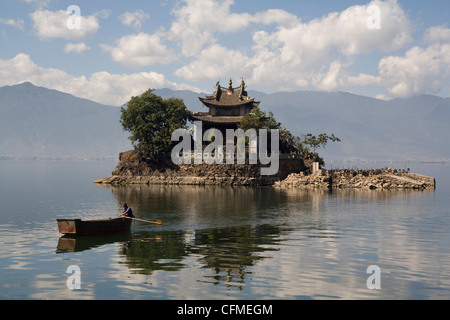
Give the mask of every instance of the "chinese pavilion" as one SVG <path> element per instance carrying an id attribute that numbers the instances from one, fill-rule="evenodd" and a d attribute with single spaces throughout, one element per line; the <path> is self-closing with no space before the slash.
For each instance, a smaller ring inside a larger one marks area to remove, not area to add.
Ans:
<path id="1" fill-rule="evenodd" d="M 226 129 L 232 129 L 236 130 L 243 117 L 247 114 L 251 112 L 252 109 L 260 104 L 260 102 L 256 102 L 254 98 L 249 97 L 246 90 L 246 85 L 243 78 L 239 87 L 233 87 L 232 79 L 230 79 L 228 88 L 220 86 L 220 80 L 217 81 L 216 86 L 216 90 L 212 96 L 207 96 L 204 98 L 198 97 L 204 106 L 208 108 L 209 112 L 200 112 L 192 114 L 192 121 L 202 121 L 202 126 L 203 132 L 209 129 L 214 128 L 220 130 L 225 137 Z"/>

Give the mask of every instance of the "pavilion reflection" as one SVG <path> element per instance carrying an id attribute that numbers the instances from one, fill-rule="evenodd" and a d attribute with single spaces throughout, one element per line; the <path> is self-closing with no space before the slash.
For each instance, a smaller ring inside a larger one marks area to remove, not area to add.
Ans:
<path id="1" fill-rule="evenodd" d="M 300 223 L 312 235 L 311 230 L 316 230 L 320 233 L 334 235 L 336 230 L 327 231 L 329 227 L 322 221 L 304 220 L 303 216 L 319 209 L 322 195 L 315 193 L 302 193 L 295 201 L 304 208 L 299 211 L 293 204 L 292 194 L 268 187 L 238 187 L 197 186 L 138 185 L 134 186 L 108 186 L 119 204 L 126 202 L 132 205 L 135 213 L 139 218 L 152 220 L 157 219 L 163 220 L 163 227 L 158 229 L 144 224 L 134 224 L 132 243 L 122 252 L 125 259 L 123 263 L 133 272 L 143 274 L 151 274 L 157 270 L 178 271 L 186 267 L 191 258 L 195 258 L 198 267 L 209 271 L 209 275 L 203 278 L 205 282 L 241 288 L 249 272 L 249 268 L 263 259 L 271 257 L 270 251 L 278 251 L 281 239 L 290 232 L 289 224 L 293 221 Z M 154 237 L 159 237 L 160 241 L 153 241 Z"/>

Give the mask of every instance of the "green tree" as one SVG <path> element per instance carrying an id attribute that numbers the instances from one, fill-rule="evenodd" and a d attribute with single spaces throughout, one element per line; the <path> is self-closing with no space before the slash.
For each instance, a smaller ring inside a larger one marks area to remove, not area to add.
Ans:
<path id="1" fill-rule="evenodd" d="M 170 154 L 174 144 L 171 140 L 172 132 L 180 128 L 186 128 L 186 124 L 190 113 L 181 99 L 174 99 L 172 98 L 164 100 L 160 96 L 156 96 L 151 89 L 144 92 L 140 97 L 132 97 L 125 108 L 121 108 L 122 113 L 120 119 L 123 129 L 131 133 L 130 139 L 135 149 L 151 160 L 158 162 L 165 161 L 170 159 Z"/>
<path id="2" fill-rule="evenodd" d="M 321 148 L 325 148 L 329 141 L 334 142 L 340 142 L 341 140 L 333 134 L 329 135 L 324 133 L 320 134 L 317 137 L 309 133 L 297 138 L 296 136 L 295 140 L 298 152 L 302 155 L 304 159 L 312 159 L 315 161 L 319 162 L 322 167 L 325 163 L 324 160 L 318 155 L 317 149 Z"/>
<path id="3" fill-rule="evenodd" d="M 281 123 L 276 120 L 272 112 L 269 112 L 268 115 L 258 107 L 254 107 L 249 114 L 245 115 L 241 121 L 239 127 L 245 131 L 249 129 L 254 129 L 258 130 L 260 129 L 275 130 L 279 130 L 280 145 L 280 152 L 284 153 L 288 153 L 295 152 L 295 147 L 291 144 L 294 140 L 293 136 L 288 129 L 281 125 Z"/>
<path id="4" fill-rule="evenodd" d="M 245 131 L 249 129 L 269 129 L 267 130 L 276 129 L 281 129 L 281 124 L 275 120 L 272 112 L 269 112 L 268 117 L 265 112 L 258 107 L 254 107 L 249 114 L 245 115 L 238 126 Z"/>

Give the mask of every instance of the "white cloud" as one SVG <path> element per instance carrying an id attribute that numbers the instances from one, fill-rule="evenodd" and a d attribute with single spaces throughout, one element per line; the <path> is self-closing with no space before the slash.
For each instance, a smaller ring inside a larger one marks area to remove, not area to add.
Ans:
<path id="1" fill-rule="evenodd" d="M 379 76 L 383 85 L 387 87 L 388 94 L 392 97 L 400 97 L 405 98 L 424 93 L 430 93 L 434 94 L 438 93 L 443 86 L 449 84 L 450 68 L 450 43 L 437 43 L 426 48 L 414 47 L 407 51 L 403 57 L 397 56 L 390 56 L 381 60 L 379 64 Z"/>
<path id="2" fill-rule="evenodd" d="M 245 13 L 230 13 L 230 7 L 234 1 L 232 0 L 227 0 L 220 2 L 212 0 L 183 0 L 184 5 L 177 6 L 173 12 L 175 19 L 170 29 L 168 36 L 170 40 L 180 42 L 182 54 L 187 57 L 194 56 L 202 51 L 206 45 L 212 45 L 215 41 L 215 36 L 217 32 L 226 33 L 236 32 L 248 26 L 251 16 Z"/>
<path id="3" fill-rule="evenodd" d="M 450 29 L 444 26 L 437 26 L 428 29 L 423 37 L 422 46 L 412 46 L 413 26 L 407 14 L 396 0 L 373 0 L 365 5 L 354 5 L 344 10 L 308 21 L 303 21 L 298 17 L 284 10 L 270 9 L 252 14 L 232 11 L 233 0 L 180 0 L 172 11 L 173 21 L 167 30 L 162 28 L 153 34 L 141 32 L 123 36 L 111 45 L 101 44 L 103 50 L 109 52 L 113 60 L 127 67 L 134 68 L 147 67 L 152 65 L 178 63 L 175 75 L 185 80 L 196 81 L 207 81 L 221 77 L 244 77 L 248 83 L 273 87 L 279 90 L 315 89 L 332 91 L 351 86 L 376 86 L 385 90 L 379 97 L 405 97 L 426 92 L 435 93 L 447 86 L 450 73 Z M 69 30 L 66 25 L 68 14 L 64 11 L 39 10 L 30 15 L 37 34 L 41 39 L 61 38 L 74 42 L 66 45 L 65 52 L 82 53 L 90 49 L 81 40 L 98 31 L 98 15 L 83 17 L 81 30 Z M 108 88 L 121 79 L 137 85 L 144 83 L 166 84 L 170 88 L 180 87 L 156 73 L 135 73 L 131 75 L 113 75 L 106 73 L 97 73 L 84 80 L 68 76 L 74 82 L 87 83 L 91 86 L 99 86 L 98 92 L 103 92 L 98 79 L 108 79 Z M 378 74 L 351 74 L 352 67 L 368 54 L 379 58 Z M 123 24 L 140 30 L 143 24 L 150 16 L 141 9 L 134 12 L 127 12 L 118 17 Z M 379 8 L 380 29 L 369 28 L 368 22 L 371 17 L 368 7 Z M 235 45 L 232 40 L 235 35 L 238 40 Z M 51 73 L 61 70 L 45 69 Z M 126 94 L 117 88 L 117 94 Z"/>
<path id="4" fill-rule="evenodd" d="M 176 75 L 183 78 L 195 81 L 207 79 L 214 79 L 229 75 L 229 76 L 238 75 L 243 75 L 248 73 L 251 66 L 249 65 L 250 59 L 237 50 L 231 50 L 217 44 L 215 44 L 203 50 L 198 56 L 198 59 L 191 63 L 179 69 L 175 72 Z"/>
<path id="5" fill-rule="evenodd" d="M 289 28 L 293 27 L 299 23 L 300 23 L 300 19 L 294 15 L 283 10 L 279 9 L 270 9 L 263 12 L 257 12 L 254 16 L 250 18 L 250 22 L 255 23 L 259 23 L 265 25 L 276 24 L 280 26 L 280 27 Z"/>
<path id="6" fill-rule="evenodd" d="M 108 19 L 112 12 L 110 9 L 103 9 L 99 11 L 94 14 L 94 16 L 100 19 Z"/>
<path id="7" fill-rule="evenodd" d="M 444 26 L 435 26 L 428 29 L 427 30 L 425 34 L 424 39 L 427 43 L 432 44 L 444 42 L 446 43 L 450 43 L 450 28 L 448 28 Z"/>
<path id="8" fill-rule="evenodd" d="M 144 12 L 142 9 L 138 9 L 138 10 L 132 13 L 128 12 L 128 11 L 118 17 L 119 19 L 123 24 L 127 26 L 132 27 L 137 30 L 140 30 L 144 21 L 151 18 L 149 14 Z"/>
<path id="9" fill-rule="evenodd" d="M 79 28 L 69 28 L 68 23 L 73 22 L 74 16 L 65 11 L 57 11 L 39 10 L 29 14 L 33 22 L 35 32 L 41 39 L 62 38 L 68 40 L 79 40 L 84 38 L 97 32 L 99 25 L 97 18 L 94 16 L 87 16 L 80 15 L 79 19 Z"/>
<path id="10" fill-rule="evenodd" d="M 159 63 L 160 64 L 167 64 L 175 61 L 176 55 L 174 51 L 168 48 L 163 44 L 159 35 L 155 34 L 151 35 L 144 33 L 137 34 L 127 35 L 116 41 L 116 46 L 101 45 L 104 51 L 109 51 L 114 61 L 118 62 L 128 67 L 134 68 L 139 67 L 148 66 Z"/>
<path id="11" fill-rule="evenodd" d="M 29 55 L 21 53 L 9 60 L 4 60 L 0 59 L 0 86 L 12 85 L 28 81 L 36 85 L 58 90 L 72 94 L 76 96 L 88 99 L 109 105 L 119 106 L 129 101 L 131 97 L 141 94 L 150 88 L 168 88 L 176 90 L 188 89 L 196 91 L 201 91 L 194 87 L 182 84 L 178 84 L 167 80 L 164 75 L 153 72 L 145 72 L 130 74 L 113 74 L 106 72 L 98 72 L 93 74 L 88 77 L 84 76 L 77 77 L 59 69 L 41 67 L 35 64 L 31 59 Z"/>
<path id="12" fill-rule="evenodd" d="M 344 67 L 342 63 L 338 61 L 333 61 L 330 65 L 328 72 L 323 74 L 318 74 L 313 77 L 312 82 L 317 89 L 325 91 L 337 91 L 341 87 L 342 83 L 341 84 L 342 74 L 344 70 Z"/>
<path id="13" fill-rule="evenodd" d="M 247 13 L 232 13 L 230 7 L 234 4 L 234 0 L 217 1 L 213 0 L 185 0 L 178 6 L 173 11 L 175 18 L 168 33 L 169 39 L 180 43 L 182 54 L 186 57 L 191 57 L 198 54 L 210 45 L 216 43 L 216 37 L 220 34 L 226 34 L 238 32 L 246 28 L 251 24 L 260 24 L 265 25 L 276 24 L 282 27 L 288 27 L 300 22 L 297 17 L 283 10 L 275 9 L 271 9 L 251 15 Z"/>
<path id="14" fill-rule="evenodd" d="M 428 28 L 425 33 L 424 38 L 425 47 L 415 46 L 411 48 L 402 56 L 388 56 L 381 59 L 378 65 L 378 70 L 379 74 L 375 76 L 365 74 L 361 74 L 355 77 L 350 75 L 346 80 L 346 85 L 357 86 L 375 85 L 386 89 L 386 94 L 379 95 L 384 99 L 397 98 L 408 98 L 412 96 L 426 93 L 431 94 L 438 94 L 443 88 L 450 89 L 450 29 L 441 26 Z"/>
<path id="15" fill-rule="evenodd" d="M 355 5 L 341 12 L 334 12 L 324 17 L 305 22 L 282 10 L 270 10 L 252 15 L 230 13 L 231 1 L 226 1 L 219 5 L 213 1 L 204 0 L 200 2 L 185 1 L 186 6 L 176 9 L 176 20 L 172 26 L 171 33 L 187 36 L 182 42 L 182 49 L 196 54 L 194 60 L 176 71 L 176 75 L 191 80 L 210 80 L 210 75 L 227 74 L 232 70 L 240 70 L 240 76 L 245 76 L 248 81 L 256 84 L 271 85 L 279 89 L 297 89 L 311 86 L 323 90 L 337 90 L 346 83 L 349 75 L 346 71 L 357 56 L 375 51 L 386 52 L 400 49 L 412 41 L 411 32 L 411 25 L 406 14 L 395 0 L 384 1 L 374 0 L 368 5 Z M 212 36 L 212 32 L 234 32 L 247 27 L 250 23 L 266 25 L 274 23 L 276 28 L 271 30 L 253 30 L 251 53 L 247 50 L 222 48 Z M 380 8 L 381 29 L 369 29 L 367 22 L 370 17 L 367 8 L 371 5 Z M 233 28 L 228 28 L 230 21 L 237 21 Z M 198 31 L 207 28 L 207 34 Z"/>
<path id="16" fill-rule="evenodd" d="M 66 53 L 70 53 L 81 54 L 87 51 L 89 51 L 92 49 L 83 42 L 80 43 L 70 43 L 66 44 L 64 51 Z"/>
<path id="17" fill-rule="evenodd" d="M 35 5 L 39 8 L 47 7 L 53 0 L 21 0 L 24 2 L 30 4 Z"/>
<path id="18" fill-rule="evenodd" d="M 8 19 L 0 18 L 0 24 L 2 24 L 17 28 L 17 29 L 24 30 L 24 20 L 22 19 Z"/>

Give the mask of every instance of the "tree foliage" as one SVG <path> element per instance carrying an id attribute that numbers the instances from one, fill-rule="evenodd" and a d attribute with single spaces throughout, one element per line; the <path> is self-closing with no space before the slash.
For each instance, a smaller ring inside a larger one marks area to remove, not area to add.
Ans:
<path id="1" fill-rule="evenodd" d="M 180 128 L 185 128 L 190 113 L 181 99 L 164 99 L 152 93 L 154 90 L 148 90 L 138 97 L 132 97 L 127 104 L 126 108 L 122 107 L 122 112 L 120 120 L 124 130 L 131 132 L 130 138 L 136 150 L 148 158 L 155 161 L 164 161 L 170 158 L 170 154 L 174 144 L 171 140 L 172 132 Z"/>
<path id="2" fill-rule="evenodd" d="M 293 136 L 291 132 L 276 121 L 271 111 L 268 115 L 258 107 L 254 107 L 251 112 L 243 117 L 239 127 L 244 130 L 253 129 L 278 129 L 280 134 L 280 152 L 290 153 L 293 152 L 300 154 L 305 159 L 311 159 L 318 162 L 323 166 L 325 163 L 323 159 L 319 155 L 317 151 L 320 147 L 324 149 L 329 142 L 340 142 L 341 140 L 333 134 L 330 135 L 323 133 L 316 136 L 310 133 L 299 136 Z"/>
<path id="3" fill-rule="evenodd" d="M 274 129 L 281 129 L 281 124 L 275 120 L 272 112 L 269 112 L 268 117 L 265 112 L 258 107 L 254 107 L 249 114 L 245 115 L 241 121 L 239 127 L 245 131 L 251 129 L 265 129 L 269 130 Z"/>
<path id="4" fill-rule="evenodd" d="M 323 166 L 325 164 L 323 158 L 320 157 L 317 151 L 317 149 L 321 148 L 325 148 L 328 142 L 340 142 L 341 140 L 333 134 L 329 135 L 324 133 L 320 134 L 316 137 L 310 133 L 294 138 L 296 146 L 299 153 L 306 159 L 312 159 L 318 162 Z"/>

